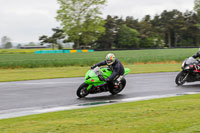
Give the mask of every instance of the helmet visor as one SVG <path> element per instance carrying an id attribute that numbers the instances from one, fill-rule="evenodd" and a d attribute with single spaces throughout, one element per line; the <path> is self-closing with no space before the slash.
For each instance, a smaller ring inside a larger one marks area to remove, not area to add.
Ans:
<path id="1" fill-rule="evenodd" d="M 113 64 L 113 60 L 106 60 L 107 64 L 109 65 Z"/>

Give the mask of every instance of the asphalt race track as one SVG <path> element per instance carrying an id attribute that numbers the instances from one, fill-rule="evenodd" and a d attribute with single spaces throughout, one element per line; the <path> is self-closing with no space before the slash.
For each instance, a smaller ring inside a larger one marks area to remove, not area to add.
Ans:
<path id="1" fill-rule="evenodd" d="M 8 82 L 0 82 L 0 112 L 6 112 L 10 110 L 18 110 L 26 108 L 35 108 L 39 107 L 42 108 L 46 108 L 64 106 L 94 102 L 109 100 L 113 100 L 120 99 L 140 97 L 146 96 L 159 95 L 176 94 L 180 94 L 186 92 L 200 92 L 200 82 L 187 83 L 183 86 L 177 86 L 174 81 L 177 74 L 177 72 L 171 72 L 167 73 L 161 73 L 139 74 L 130 74 L 126 76 L 127 84 L 124 90 L 120 94 L 113 96 L 108 92 L 104 93 L 89 95 L 86 98 L 80 99 L 76 96 L 76 91 L 80 84 L 85 81 L 83 77 L 79 78 L 65 78 L 55 79 L 33 80 L 28 81 Z"/>

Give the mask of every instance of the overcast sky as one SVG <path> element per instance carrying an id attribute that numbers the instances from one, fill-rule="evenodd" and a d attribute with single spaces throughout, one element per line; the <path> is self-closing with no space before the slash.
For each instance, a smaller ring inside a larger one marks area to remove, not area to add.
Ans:
<path id="1" fill-rule="evenodd" d="M 0 38 L 5 35 L 11 38 L 12 42 L 22 43 L 34 41 L 32 42 L 38 42 L 39 36 L 44 35 L 51 35 L 52 33 L 51 29 L 60 25 L 56 20 L 56 12 L 59 7 L 56 0 L 0 0 Z M 107 0 L 107 6 L 103 10 L 103 16 L 109 15 L 126 16 L 132 16 L 140 19 L 148 14 L 152 16 L 156 14 L 160 14 L 164 10 L 168 10 L 177 9 L 183 12 L 187 10 L 193 10 L 194 0 Z"/>

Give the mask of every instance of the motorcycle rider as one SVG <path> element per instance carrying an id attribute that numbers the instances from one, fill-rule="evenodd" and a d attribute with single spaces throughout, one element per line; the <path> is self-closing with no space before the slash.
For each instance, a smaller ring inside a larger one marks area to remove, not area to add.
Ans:
<path id="1" fill-rule="evenodd" d="M 198 51 L 195 55 L 191 56 L 196 59 L 196 58 L 200 57 L 200 51 Z"/>
<path id="2" fill-rule="evenodd" d="M 120 61 L 118 61 L 120 60 L 116 58 L 114 54 L 110 53 L 106 55 L 106 59 L 103 61 L 96 64 L 91 67 L 91 69 L 93 69 L 98 66 L 108 65 L 108 66 L 112 72 L 112 73 L 108 78 L 104 79 L 103 76 L 98 77 L 100 78 L 100 80 L 108 82 L 114 82 L 115 86 L 116 85 L 118 84 L 117 80 L 120 76 L 124 75 L 124 68 Z"/>
<path id="3" fill-rule="evenodd" d="M 191 56 L 195 59 L 197 58 L 200 57 L 200 51 L 198 51 L 195 55 Z M 197 62 L 197 69 L 200 70 L 200 60 L 197 60 L 198 64 Z"/>

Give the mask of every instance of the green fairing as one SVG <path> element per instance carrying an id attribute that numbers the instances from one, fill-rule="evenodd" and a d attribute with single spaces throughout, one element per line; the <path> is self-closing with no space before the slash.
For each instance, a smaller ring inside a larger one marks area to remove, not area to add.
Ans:
<path id="1" fill-rule="evenodd" d="M 98 80 L 100 79 L 98 77 L 93 70 L 90 70 L 86 73 L 85 78 L 85 83 L 90 85 L 87 87 L 87 90 L 89 90 L 93 87 L 91 86 L 99 86 L 106 83 L 105 81 Z M 102 76 L 105 78 L 109 77 L 112 73 L 112 71 L 111 71 L 107 68 L 101 68 Z M 124 75 L 127 75 L 130 71 L 130 69 L 129 68 L 125 68 L 125 72 Z"/>
<path id="2" fill-rule="evenodd" d="M 130 69 L 129 68 L 125 68 L 125 74 L 123 75 L 127 75 L 130 71 Z"/>

